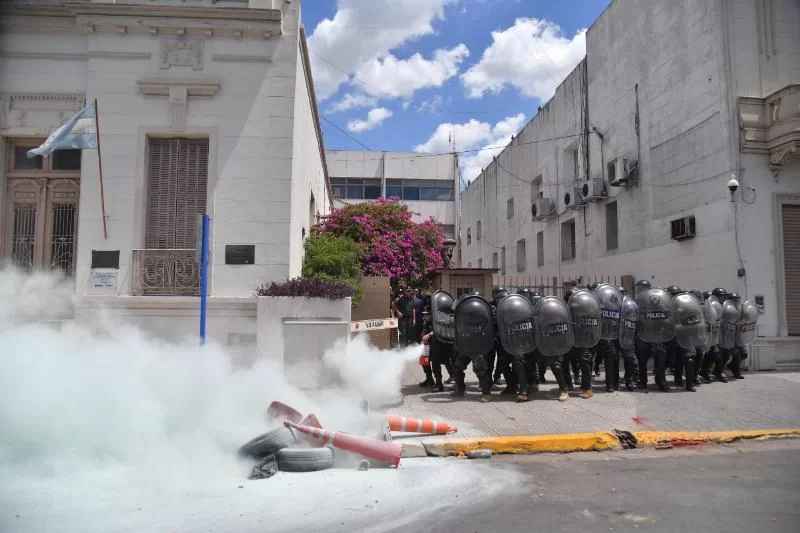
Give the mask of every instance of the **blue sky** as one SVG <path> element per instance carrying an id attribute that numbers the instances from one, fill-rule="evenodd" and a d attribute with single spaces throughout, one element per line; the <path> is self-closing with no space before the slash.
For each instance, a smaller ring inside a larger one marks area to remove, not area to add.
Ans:
<path id="1" fill-rule="evenodd" d="M 608 4 L 609 0 L 305 0 L 302 4 L 302 19 L 307 32 L 326 147 L 332 149 L 419 151 L 448 151 L 452 136 L 458 151 L 503 145 L 534 115 L 539 104 L 551 97 L 554 89 L 585 54 L 585 31 Z M 486 150 L 462 156 L 464 179 L 472 179 L 495 153 Z"/>

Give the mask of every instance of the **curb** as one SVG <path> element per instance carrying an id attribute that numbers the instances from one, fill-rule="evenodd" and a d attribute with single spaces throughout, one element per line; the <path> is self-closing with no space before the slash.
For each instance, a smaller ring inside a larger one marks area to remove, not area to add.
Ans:
<path id="1" fill-rule="evenodd" d="M 432 457 L 465 456 L 468 452 L 476 450 L 489 450 L 494 454 L 567 453 L 585 451 L 599 451 L 651 447 L 665 448 L 696 445 L 704 443 L 728 443 L 740 440 L 763 440 L 782 438 L 800 437 L 800 428 L 794 429 L 726 431 L 714 432 L 658 431 L 640 431 L 630 432 L 617 430 L 604 432 L 569 434 L 489 437 L 471 438 L 433 442 L 411 442 L 403 445 L 403 457 Z"/>

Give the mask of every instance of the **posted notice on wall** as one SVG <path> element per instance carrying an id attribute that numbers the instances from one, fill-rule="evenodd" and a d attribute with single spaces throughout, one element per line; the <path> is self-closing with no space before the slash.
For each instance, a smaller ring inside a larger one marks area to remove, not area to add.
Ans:
<path id="1" fill-rule="evenodd" d="M 98 292 L 112 294 L 117 294 L 119 274 L 119 271 L 115 269 L 90 269 L 89 285 L 89 289 L 94 292 Z"/>

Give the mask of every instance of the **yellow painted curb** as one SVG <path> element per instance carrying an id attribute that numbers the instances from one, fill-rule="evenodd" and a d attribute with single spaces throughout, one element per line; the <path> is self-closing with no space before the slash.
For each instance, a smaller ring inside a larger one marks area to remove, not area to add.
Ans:
<path id="1" fill-rule="evenodd" d="M 800 436 L 800 429 L 779 429 L 775 430 L 749 430 L 706 432 L 657 431 L 636 431 L 632 432 L 637 442 L 637 446 L 656 446 L 662 444 L 675 442 L 694 443 L 726 443 L 738 440 L 749 440 L 753 439 L 762 440 L 773 438 Z"/>
<path id="2" fill-rule="evenodd" d="M 494 437 L 463 439 L 431 443 L 422 443 L 429 456 L 439 456 L 464 455 L 472 450 L 487 449 L 496 454 L 525 454 L 549 452 L 566 452 L 604 450 L 621 447 L 615 435 L 609 432 L 574 434 Z"/>
<path id="3" fill-rule="evenodd" d="M 751 430 L 708 432 L 664 431 L 636 431 L 629 434 L 635 438 L 635 445 L 626 438 L 624 445 L 614 432 L 519 436 L 485 437 L 421 443 L 427 455 L 437 457 L 466 455 L 470 451 L 482 449 L 490 450 L 495 454 L 527 454 L 553 452 L 562 453 L 585 451 L 597 451 L 636 447 L 648 447 L 671 444 L 727 443 L 739 440 L 765 440 L 775 438 L 800 437 L 800 429 L 779 429 L 775 430 Z"/>

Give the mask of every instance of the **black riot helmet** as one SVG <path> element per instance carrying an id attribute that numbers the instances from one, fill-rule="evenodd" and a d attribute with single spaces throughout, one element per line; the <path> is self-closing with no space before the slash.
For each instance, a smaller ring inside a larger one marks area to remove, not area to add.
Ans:
<path id="1" fill-rule="evenodd" d="M 475 296 L 481 296 L 480 292 L 476 290 L 473 290 L 470 294 L 470 295 Z"/>
<path id="2" fill-rule="evenodd" d="M 592 292 L 596 289 L 599 284 L 595 282 L 588 285 L 587 284 L 587 289 Z"/>
<path id="3" fill-rule="evenodd" d="M 711 292 L 712 295 L 716 296 L 722 301 L 724 301 L 728 293 L 727 293 L 726 289 L 717 287 L 719 288 L 714 288 Z"/>
<path id="4" fill-rule="evenodd" d="M 618 286 L 617 288 L 620 293 L 623 297 L 627 295 L 627 290 L 622 286 Z"/>
<path id="5" fill-rule="evenodd" d="M 681 288 L 675 285 L 671 285 L 665 288 L 665 290 L 673 297 L 682 292 Z"/>
<path id="6" fill-rule="evenodd" d="M 733 301 L 734 303 L 738 305 L 740 301 L 740 297 L 737 293 L 733 292 L 727 295 L 727 299 Z"/>
<path id="7" fill-rule="evenodd" d="M 702 296 L 702 300 L 704 301 L 708 299 L 712 294 L 712 292 L 710 291 L 703 291 Z"/>
<path id="8" fill-rule="evenodd" d="M 568 302 L 574 292 L 574 288 L 570 288 L 566 290 L 564 294 L 564 301 L 567 302 Z"/>
<path id="9" fill-rule="evenodd" d="M 690 295 L 691 293 L 696 298 L 701 301 L 703 301 L 702 292 L 698 289 L 694 288 L 689 291 Z"/>
<path id="10" fill-rule="evenodd" d="M 531 295 L 531 290 L 526 287 L 521 287 L 517 289 L 517 294 L 524 295 L 525 295 L 527 298 L 530 293 Z"/>
<path id="11" fill-rule="evenodd" d="M 643 279 L 636 282 L 634 289 L 634 296 L 638 295 L 641 292 L 647 291 L 647 290 L 651 289 L 651 285 L 649 281 Z"/>
<path id="12" fill-rule="evenodd" d="M 503 287 L 495 287 L 492 292 L 493 301 L 498 302 L 504 298 L 509 294 L 508 290 Z"/>

